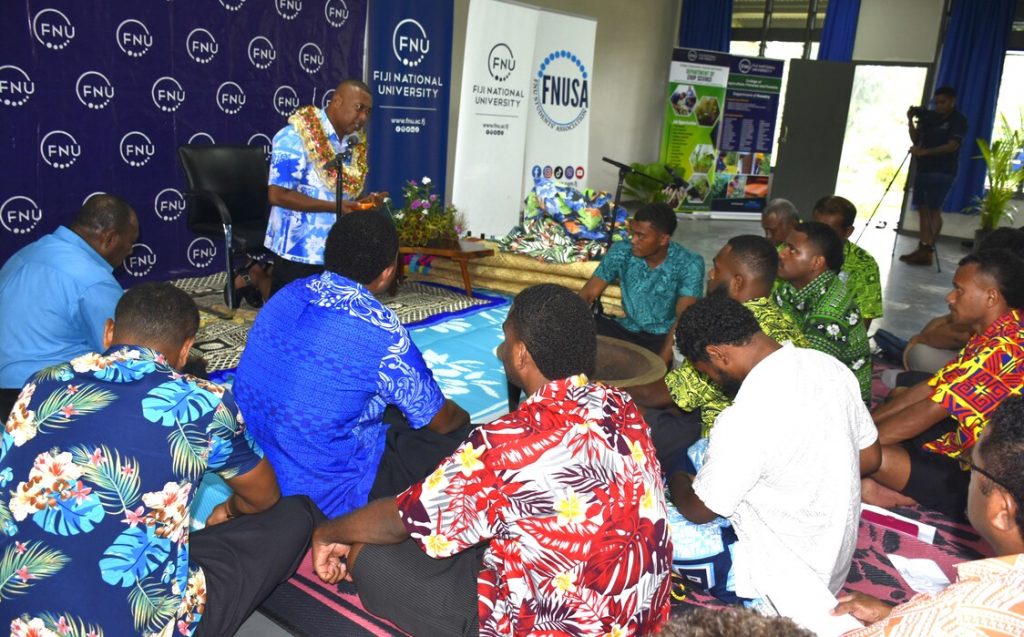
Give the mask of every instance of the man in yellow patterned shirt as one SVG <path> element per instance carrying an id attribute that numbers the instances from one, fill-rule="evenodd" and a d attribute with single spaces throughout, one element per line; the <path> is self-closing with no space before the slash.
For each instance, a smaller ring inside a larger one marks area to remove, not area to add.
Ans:
<path id="1" fill-rule="evenodd" d="M 834 615 L 849 613 L 872 625 L 847 633 L 845 637 L 944 637 L 948 635 L 986 635 L 992 637 L 1008 637 L 1024 634 L 1024 401 L 1018 396 L 1006 400 L 996 409 L 982 437 L 969 453 L 971 460 L 967 462 L 971 477 L 968 495 L 968 518 L 976 530 L 994 549 L 997 557 L 959 564 L 957 581 L 938 594 L 921 594 L 894 608 L 882 601 L 860 593 L 840 596 Z"/>
<path id="2" fill-rule="evenodd" d="M 962 259 L 953 279 L 953 289 L 946 298 L 954 322 L 971 326 L 973 335 L 958 357 L 937 372 L 935 376 L 914 386 L 888 401 L 873 412 L 883 450 L 882 466 L 862 484 L 863 501 L 881 506 L 896 506 L 915 502 L 953 516 L 962 516 L 966 503 L 968 475 L 955 461 L 973 446 L 992 412 L 1006 396 L 1020 395 L 1024 378 L 1024 264 L 1024 260 L 1006 250 L 981 250 Z"/>
<path id="3" fill-rule="evenodd" d="M 645 385 L 625 389 L 643 409 L 660 458 L 671 459 L 697 439 L 708 435 L 719 413 L 731 404 L 730 389 L 720 387 L 694 367 L 689 361 L 683 360 L 681 365 L 668 373 L 664 379 Z M 763 332 L 778 342 L 792 341 L 798 347 L 808 347 L 807 341 L 799 327 L 768 298 L 778 267 L 778 255 L 774 245 L 767 239 L 753 235 L 740 235 L 729 240 L 713 259 L 707 286 L 709 294 L 725 294 L 742 303 L 753 312 Z M 672 406 L 689 413 L 681 413 Z"/>

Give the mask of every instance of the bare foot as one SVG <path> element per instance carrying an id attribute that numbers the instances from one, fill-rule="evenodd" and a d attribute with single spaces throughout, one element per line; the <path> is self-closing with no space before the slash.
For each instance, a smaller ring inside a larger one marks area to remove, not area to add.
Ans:
<path id="1" fill-rule="evenodd" d="M 864 478 L 861 482 L 861 498 L 864 503 L 885 508 L 892 508 L 898 506 L 908 506 L 918 504 L 915 500 L 883 485 L 869 478 Z"/>

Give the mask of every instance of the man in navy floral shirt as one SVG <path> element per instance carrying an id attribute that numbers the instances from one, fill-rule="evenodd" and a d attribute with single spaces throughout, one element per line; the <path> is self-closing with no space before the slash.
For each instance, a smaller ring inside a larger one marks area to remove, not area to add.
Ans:
<path id="1" fill-rule="evenodd" d="M 0 614 L 11 619 L 11 634 L 152 635 L 231 635 L 256 606 L 298 566 L 319 513 L 306 498 L 281 499 L 274 472 L 248 434 L 230 392 L 217 385 L 175 371 L 186 361 L 198 326 L 198 311 L 187 294 L 166 283 L 149 283 L 128 291 L 117 305 L 114 321 L 107 320 L 103 354 L 91 353 L 40 371 L 24 386 L 0 440 L 0 530 Z M 206 472 L 217 472 L 234 489 L 230 497 L 214 509 L 205 529 L 190 536 L 190 508 L 197 486 Z"/>

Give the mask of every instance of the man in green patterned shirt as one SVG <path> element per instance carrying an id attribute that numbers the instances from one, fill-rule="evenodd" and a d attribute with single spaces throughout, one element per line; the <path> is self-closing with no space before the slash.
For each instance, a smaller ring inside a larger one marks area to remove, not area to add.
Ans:
<path id="1" fill-rule="evenodd" d="M 838 275 L 843 265 L 843 243 L 828 225 L 817 222 L 803 222 L 791 232 L 783 249 L 779 254 L 779 278 L 784 281 L 774 290 L 774 299 L 777 305 L 798 324 L 813 348 L 832 355 L 847 366 L 855 375 L 860 385 L 862 397 L 866 402 L 870 401 L 872 366 L 866 328 L 851 290 Z"/>
<path id="2" fill-rule="evenodd" d="M 843 242 L 844 262 L 840 276 L 851 290 L 865 322 L 865 328 L 869 327 L 872 319 L 882 317 L 883 313 L 882 292 L 878 264 L 869 252 L 848 239 L 853 233 L 856 216 L 856 208 L 849 200 L 835 195 L 823 197 L 816 203 L 813 212 L 813 219 L 829 226 Z"/>
<path id="3" fill-rule="evenodd" d="M 689 446 L 699 436 L 707 436 L 720 412 L 731 404 L 728 388 L 722 388 L 684 359 L 680 366 L 668 373 L 664 379 L 645 385 L 625 389 L 645 412 L 659 458 L 668 457 Z M 789 340 L 801 348 L 809 346 L 799 327 L 770 300 L 769 296 L 778 268 L 778 254 L 772 242 L 765 238 L 753 235 L 743 235 L 731 238 L 714 257 L 708 279 L 708 294 L 725 294 L 742 303 L 753 312 L 763 332 L 781 344 Z M 689 414 L 681 415 L 672 405 Z"/>

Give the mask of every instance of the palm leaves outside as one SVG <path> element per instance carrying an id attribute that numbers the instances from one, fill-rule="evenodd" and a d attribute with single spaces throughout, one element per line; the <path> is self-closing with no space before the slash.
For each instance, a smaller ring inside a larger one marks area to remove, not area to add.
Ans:
<path id="1" fill-rule="evenodd" d="M 104 444 L 91 451 L 86 446 L 77 446 L 71 449 L 73 460 L 83 471 L 83 477 L 94 484 L 104 509 L 111 514 L 124 513 L 136 506 L 140 498 L 140 477 L 138 460 L 126 456 L 122 458 L 117 450 L 112 450 Z M 102 455 L 102 461 L 96 463 L 92 462 L 96 450 Z"/>
<path id="2" fill-rule="evenodd" d="M 106 407 L 116 399 L 115 395 L 94 385 L 81 385 L 72 389 L 73 386 L 65 386 L 54 392 L 35 409 L 35 425 L 42 434 L 47 427 L 56 428 L 61 428 L 72 420 L 74 416 L 91 414 Z"/>
<path id="3" fill-rule="evenodd" d="M 166 624 L 174 619 L 181 600 L 173 596 L 166 594 L 166 587 L 156 578 L 147 578 L 135 583 L 128 596 L 129 604 L 133 618 L 135 630 L 142 632 L 159 633 Z"/>
<path id="4" fill-rule="evenodd" d="M 50 549 L 40 542 L 28 542 L 24 544 L 15 542 L 8 545 L 0 561 L 0 600 L 8 599 L 16 595 L 25 594 L 30 586 L 36 581 L 53 575 L 62 569 L 70 559 L 57 549 Z"/>

